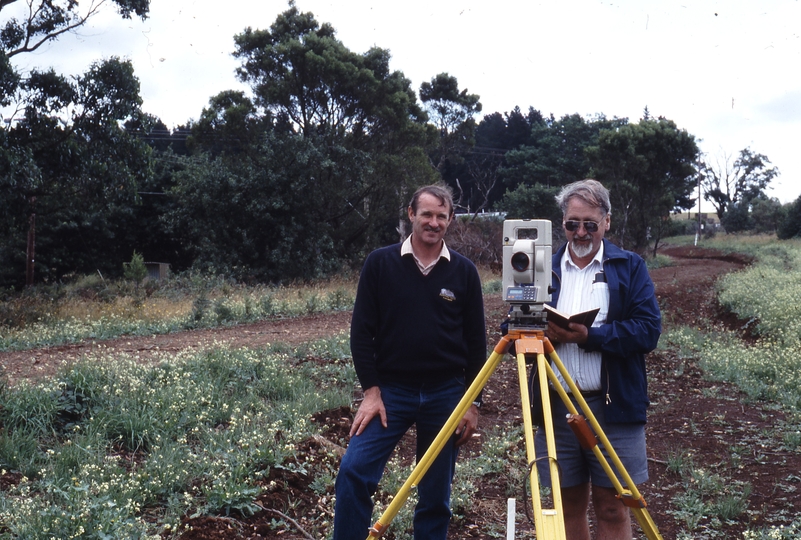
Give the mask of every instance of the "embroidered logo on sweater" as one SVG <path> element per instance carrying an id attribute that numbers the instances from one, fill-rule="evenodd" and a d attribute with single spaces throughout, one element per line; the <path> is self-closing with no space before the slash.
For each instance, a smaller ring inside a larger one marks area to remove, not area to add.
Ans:
<path id="1" fill-rule="evenodd" d="M 448 301 L 452 301 L 456 300 L 455 294 L 451 291 L 445 288 L 442 288 L 440 292 L 440 296 L 443 298 Z"/>

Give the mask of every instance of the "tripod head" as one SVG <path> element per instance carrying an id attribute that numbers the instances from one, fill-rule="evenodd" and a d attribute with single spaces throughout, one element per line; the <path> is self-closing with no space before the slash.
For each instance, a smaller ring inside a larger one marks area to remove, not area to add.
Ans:
<path id="1" fill-rule="evenodd" d="M 510 305 L 509 318 L 509 328 L 541 328 L 547 325 L 546 315 L 542 306 L 551 299 L 552 224 L 549 220 L 533 219 L 521 219 L 519 220 L 505 220 L 503 224 L 503 267 L 502 292 L 504 301 Z"/>

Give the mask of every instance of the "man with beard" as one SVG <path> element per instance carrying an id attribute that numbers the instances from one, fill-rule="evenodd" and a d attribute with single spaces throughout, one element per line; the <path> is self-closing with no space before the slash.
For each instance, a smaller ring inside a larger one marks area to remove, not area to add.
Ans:
<path id="1" fill-rule="evenodd" d="M 553 285 L 552 304 L 561 312 L 570 314 L 600 308 L 591 328 L 575 323 L 564 329 L 551 322 L 545 332 L 636 485 L 648 479 L 644 426 L 649 403 L 644 355 L 656 347 L 661 331 L 661 317 L 653 285 L 643 259 L 634 253 L 623 250 L 603 238 L 611 223 L 611 206 L 607 189 L 596 180 L 586 179 L 565 186 L 556 198 L 563 214 L 563 226 L 568 242 L 552 257 Z M 572 540 L 589 540 L 588 508 L 591 500 L 596 516 L 597 539 L 632 539 L 630 511 L 616 497 L 616 491 L 592 451 L 583 449 L 564 420 L 567 410 L 559 398 L 552 400 L 557 456 L 559 464 L 566 537 Z M 551 484 L 548 460 L 539 460 L 538 465 L 539 476 L 546 485 Z M 547 455 L 544 429 L 536 433 L 537 456 Z"/>
<path id="2" fill-rule="evenodd" d="M 364 392 L 364 399 L 355 416 L 350 432 L 351 439 L 337 475 L 333 540 L 364 540 L 368 533 L 373 506 L 372 497 L 392 451 L 409 428 L 416 424 L 418 460 L 422 457 L 484 364 L 487 352 L 482 290 L 478 272 L 472 262 L 446 247 L 443 238 L 454 216 L 452 195 L 446 186 L 434 185 L 420 188 L 414 195 L 407 210 L 413 233 L 404 242 L 376 250 L 368 256 L 360 276 L 351 324 L 351 348 L 355 370 Z M 417 504 L 414 517 L 414 537 L 419 540 L 445 540 L 451 515 L 449 501 L 458 448 L 470 439 L 477 426 L 479 399 L 464 416 L 450 440 L 419 483 Z"/>

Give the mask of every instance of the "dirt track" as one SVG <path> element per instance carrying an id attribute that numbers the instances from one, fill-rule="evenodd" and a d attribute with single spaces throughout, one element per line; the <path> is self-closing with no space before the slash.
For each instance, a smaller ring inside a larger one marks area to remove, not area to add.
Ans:
<path id="1" fill-rule="evenodd" d="M 231 327 L 197 330 L 156 336 L 129 336 L 103 341 L 91 340 L 79 343 L 17 352 L 0 352 L 0 361 L 11 384 L 23 379 L 51 376 L 64 365 L 90 355 L 114 355 L 123 354 L 138 358 L 143 362 L 150 361 L 160 354 L 189 349 L 202 349 L 221 343 L 227 343 L 242 347 L 263 347 L 272 343 L 297 344 L 329 337 L 348 329 L 350 321 L 350 312 L 334 312 L 291 319 L 271 320 Z"/>

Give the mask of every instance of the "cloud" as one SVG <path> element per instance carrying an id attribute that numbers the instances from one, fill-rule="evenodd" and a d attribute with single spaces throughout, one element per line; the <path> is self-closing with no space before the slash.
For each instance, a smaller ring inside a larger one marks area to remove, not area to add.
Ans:
<path id="1" fill-rule="evenodd" d="M 801 88 L 796 88 L 785 91 L 778 95 L 760 104 L 755 107 L 755 116 L 771 122 L 791 124 L 801 124 Z"/>

